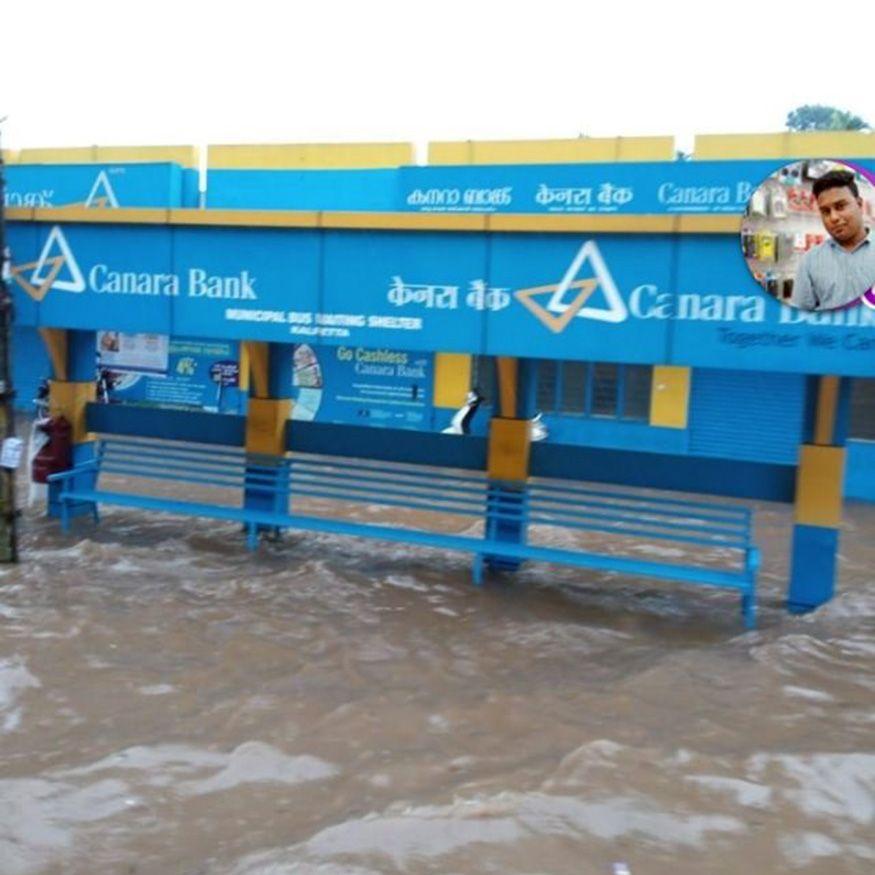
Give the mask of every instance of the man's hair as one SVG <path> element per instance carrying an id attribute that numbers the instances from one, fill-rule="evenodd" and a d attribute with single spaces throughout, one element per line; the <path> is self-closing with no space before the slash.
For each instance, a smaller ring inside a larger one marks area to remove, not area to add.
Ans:
<path id="1" fill-rule="evenodd" d="M 812 189 L 815 199 L 823 192 L 830 189 L 845 187 L 849 189 L 854 197 L 859 197 L 859 191 L 855 179 L 854 174 L 848 171 L 840 170 L 834 170 L 826 173 L 818 178 L 814 183 Z"/>

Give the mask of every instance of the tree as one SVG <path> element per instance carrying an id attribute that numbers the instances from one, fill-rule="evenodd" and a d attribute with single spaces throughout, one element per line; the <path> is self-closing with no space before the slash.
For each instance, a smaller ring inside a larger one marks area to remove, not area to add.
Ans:
<path id="1" fill-rule="evenodd" d="M 823 105 L 801 105 L 787 114 L 786 127 L 791 131 L 856 131 L 871 130 L 870 126 L 865 120 L 849 111 Z"/>

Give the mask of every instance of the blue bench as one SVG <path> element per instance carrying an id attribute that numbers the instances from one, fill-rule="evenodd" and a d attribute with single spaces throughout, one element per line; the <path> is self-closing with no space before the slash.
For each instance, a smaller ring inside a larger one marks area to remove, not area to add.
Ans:
<path id="1" fill-rule="evenodd" d="M 95 459 L 50 478 L 50 498 L 59 506 L 63 531 L 68 531 L 74 507 L 91 506 L 96 520 L 98 504 L 106 504 L 238 522 L 246 527 L 248 547 L 256 549 L 261 530 L 290 529 L 354 536 L 473 553 L 473 580 L 480 585 L 485 566 L 505 562 L 540 561 L 729 589 L 740 593 L 743 618 L 748 629 L 755 624 L 758 551 L 752 540 L 752 514 L 747 507 L 684 499 L 619 487 L 591 488 L 582 484 L 533 479 L 523 491 L 489 482 L 481 472 L 449 472 L 408 465 L 309 455 L 280 459 L 258 459 L 236 449 L 188 445 L 137 438 L 115 437 L 99 441 Z M 483 532 L 454 534 L 439 530 L 430 517 L 420 528 L 359 521 L 338 515 L 336 502 L 445 515 L 478 523 L 485 521 Z M 536 541 L 556 530 L 598 541 L 590 546 L 558 547 Z M 172 495 L 146 495 L 137 484 L 172 485 Z M 117 488 L 105 488 L 99 484 L 108 474 L 124 478 Z M 516 529 L 528 533 L 520 544 L 501 533 Z M 670 546 L 661 552 L 682 559 L 674 563 L 659 553 L 659 544 Z M 324 516 L 319 514 L 319 502 L 331 502 Z M 249 494 L 248 506 L 242 506 L 241 493 Z M 191 493 L 180 499 L 180 484 Z M 201 489 L 205 496 L 190 494 Z"/>

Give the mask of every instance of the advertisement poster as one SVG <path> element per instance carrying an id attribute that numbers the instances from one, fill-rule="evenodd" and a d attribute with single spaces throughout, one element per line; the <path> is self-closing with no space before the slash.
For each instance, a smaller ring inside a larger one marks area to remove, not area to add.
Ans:
<path id="1" fill-rule="evenodd" d="M 207 341 L 198 339 L 172 338 L 167 347 L 168 365 L 164 376 L 118 372 L 113 367 L 113 383 L 110 397 L 115 402 L 174 408 L 236 413 L 241 411 L 241 394 L 239 390 L 239 353 L 237 343 L 230 341 Z"/>
<path id="2" fill-rule="evenodd" d="M 140 374 L 163 375 L 167 373 L 169 356 L 169 339 L 166 335 L 143 333 L 132 334 L 114 331 L 98 331 L 97 336 L 97 343 L 100 365 L 114 372 Z"/>
<path id="3" fill-rule="evenodd" d="M 300 344 L 295 350 L 295 363 L 293 419 L 415 429 L 430 428 L 433 361 L 432 354 L 382 348 L 370 349 L 349 346 L 323 347 Z"/>

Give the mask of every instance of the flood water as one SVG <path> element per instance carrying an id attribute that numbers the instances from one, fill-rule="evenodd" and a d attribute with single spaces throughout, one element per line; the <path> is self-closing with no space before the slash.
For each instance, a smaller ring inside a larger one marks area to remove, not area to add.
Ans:
<path id="1" fill-rule="evenodd" d="M 628 871 L 633 875 L 693 875 L 875 872 L 875 573 L 875 505 L 849 504 L 843 530 L 838 598 L 816 614 L 793 618 L 782 610 L 792 509 L 757 504 L 757 539 L 763 551 L 759 629 L 744 633 L 733 593 L 557 567 L 534 566 L 474 589 L 465 556 L 294 532 L 250 555 L 236 526 L 107 508 L 100 528 L 83 521 L 65 538 L 56 523 L 29 513 L 22 522 L 21 566 L 0 568 L 0 872 L 165 875 L 371 875 L 375 873 L 484 873 L 582 875 Z"/>

